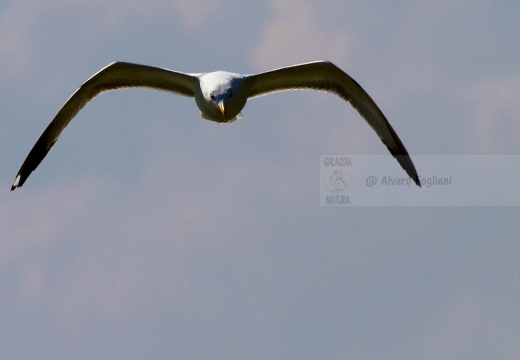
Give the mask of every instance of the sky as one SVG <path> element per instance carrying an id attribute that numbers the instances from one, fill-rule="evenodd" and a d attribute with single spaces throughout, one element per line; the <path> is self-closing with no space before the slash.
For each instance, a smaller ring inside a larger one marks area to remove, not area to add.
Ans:
<path id="1" fill-rule="evenodd" d="M 112 61 L 127 61 L 193 73 L 218 70 L 252 73 L 319 59 L 331 60 L 357 80 L 379 105 L 411 154 L 417 156 L 520 155 L 520 3 L 516 1 L 353 1 L 337 0 L 205 1 L 5 0 L 0 5 L 0 285 L 0 358 L 5 359 L 464 359 L 520 359 L 520 210 L 519 206 L 327 206 L 320 206 L 320 155 L 387 155 L 386 148 L 354 109 L 334 95 L 305 91 L 280 93 L 251 100 L 243 110 L 244 118 L 229 125 L 202 120 L 193 100 L 144 88 L 106 93 L 95 99 L 75 118 L 37 170 L 19 190 L 9 191 L 16 173 L 36 140 L 69 96 L 89 77 Z M 474 197 L 500 189 L 500 184 L 475 182 Z M 520 164 L 512 162 L 512 182 L 517 182 Z M 419 173 L 428 173 L 428 166 L 416 160 Z M 401 171 L 397 162 L 389 157 L 389 166 Z M 405 198 L 425 189 L 411 188 Z"/>

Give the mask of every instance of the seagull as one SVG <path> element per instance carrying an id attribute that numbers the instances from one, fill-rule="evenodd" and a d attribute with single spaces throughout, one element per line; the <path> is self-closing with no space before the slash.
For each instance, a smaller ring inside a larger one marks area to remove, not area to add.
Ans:
<path id="1" fill-rule="evenodd" d="M 10 190 L 21 187 L 47 154 L 62 132 L 83 107 L 96 96 L 103 92 L 125 88 L 145 87 L 169 92 L 193 98 L 201 112 L 201 118 L 221 123 L 230 123 L 243 117 L 241 111 L 249 99 L 280 91 L 305 89 L 330 92 L 350 103 L 370 125 L 410 177 L 420 188 L 420 181 L 413 163 L 406 149 L 392 127 L 376 104 L 367 93 L 356 81 L 334 64 L 328 61 L 317 61 L 277 69 L 257 74 L 242 74 L 220 71 L 205 73 L 185 73 L 156 67 L 124 62 L 114 62 L 105 67 L 88 79 L 66 102 L 39 138 L 22 165 Z"/>

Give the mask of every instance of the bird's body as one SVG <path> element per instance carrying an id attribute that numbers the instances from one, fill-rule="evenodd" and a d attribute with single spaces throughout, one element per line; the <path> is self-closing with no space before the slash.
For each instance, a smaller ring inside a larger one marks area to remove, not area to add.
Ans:
<path id="1" fill-rule="evenodd" d="M 242 117 L 241 111 L 249 99 L 278 91 L 304 89 L 327 91 L 335 94 L 347 101 L 360 113 L 374 130 L 411 178 L 420 186 L 416 170 L 404 146 L 395 132 L 375 103 L 357 82 L 335 65 L 325 60 L 282 68 L 259 74 L 248 75 L 219 71 L 207 73 L 191 74 L 142 65 L 120 62 L 113 63 L 104 68 L 87 80 L 67 101 L 37 141 L 19 171 L 12 186 L 11 190 L 21 187 L 31 173 L 41 162 L 65 128 L 81 109 L 96 96 L 105 91 L 134 87 L 143 87 L 172 92 L 184 96 L 193 97 L 204 119 L 224 123 L 231 122 Z"/>

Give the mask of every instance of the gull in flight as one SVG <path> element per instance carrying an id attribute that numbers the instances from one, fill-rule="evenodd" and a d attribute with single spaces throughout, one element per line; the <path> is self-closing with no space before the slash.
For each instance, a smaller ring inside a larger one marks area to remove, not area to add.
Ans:
<path id="1" fill-rule="evenodd" d="M 201 112 L 201 118 L 221 123 L 229 123 L 242 118 L 241 112 L 248 99 L 279 91 L 305 89 L 325 91 L 335 94 L 351 104 L 370 125 L 410 177 L 420 186 L 418 175 L 410 157 L 400 139 L 376 104 L 357 82 L 335 65 L 327 61 L 318 61 L 281 68 L 258 74 L 246 75 L 221 71 L 193 74 L 137 64 L 118 62 L 110 64 L 91 77 L 70 97 L 37 141 L 21 167 L 13 183 L 11 190 L 21 187 L 47 154 L 68 124 L 87 103 L 102 92 L 124 88 L 143 87 L 166 91 L 193 98 Z"/>

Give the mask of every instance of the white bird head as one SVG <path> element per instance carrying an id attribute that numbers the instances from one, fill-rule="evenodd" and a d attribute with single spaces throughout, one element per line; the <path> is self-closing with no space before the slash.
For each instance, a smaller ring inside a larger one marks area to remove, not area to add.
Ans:
<path id="1" fill-rule="evenodd" d="M 242 117 L 241 110 L 245 106 L 247 99 L 247 95 L 244 89 L 243 82 L 243 75 L 220 71 L 216 72 L 208 73 L 204 74 L 199 77 L 201 94 L 195 97 L 197 105 L 201 111 L 201 117 L 210 120 L 218 122 L 231 122 Z"/>

